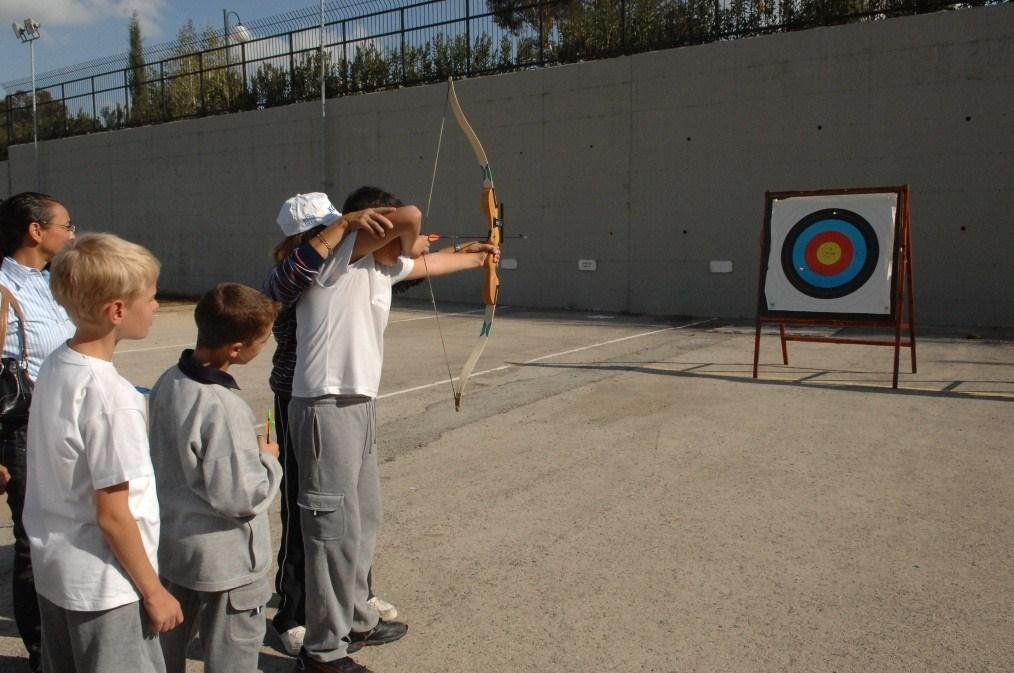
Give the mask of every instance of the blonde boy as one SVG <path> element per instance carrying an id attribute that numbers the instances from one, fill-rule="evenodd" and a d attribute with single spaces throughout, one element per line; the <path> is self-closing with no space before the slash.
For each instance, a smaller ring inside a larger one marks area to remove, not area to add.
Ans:
<path id="1" fill-rule="evenodd" d="M 154 296 L 160 264 L 147 249 L 109 234 L 93 234 L 79 237 L 52 260 L 51 284 L 55 299 L 66 309 L 77 329 L 73 337 L 45 359 L 36 382 L 28 430 L 28 479 L 24 521 L 30 542 L 42 619 L 43 669 L 55 673 L 161 673 L 165 668 L 156 634 L 173 628 L 183 621 L 179 603 L 163 588 L 156 571 L 159 530 L 159 511 L 147 439 L 145 399 L 118 373 L 111 361 L 116 346 L 121 339 L 144 339 L 159 305 Z"/>

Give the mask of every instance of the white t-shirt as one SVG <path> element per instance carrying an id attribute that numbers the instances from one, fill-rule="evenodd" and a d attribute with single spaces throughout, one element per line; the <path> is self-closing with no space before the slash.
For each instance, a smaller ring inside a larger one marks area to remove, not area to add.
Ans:
<path id="1" fill-rule="evenodd" d="M 30 542 L 36 590 L 52 603 L 69 610 L 94 612 L 113 608 L 139 600 L 138 593 L 106 541 L 96 522 L 95 490 L 129 481 L 129 508 L 136 520 L 147 556 L 156 570 L 159 532 L 159 510 L 147 434 L 145 398 L 118 373 L 111 362 L 80 354 L 63 344 L 44 361 L 34 390 L 27 435 L 28 471 L 27 492 L 23 520 Z"/>
<path id="2" fill-rule="evenodd" d="M 346 235 L 339 247 L 325 263 L 315 281 L 303 294 L 296 305 L 297 327 L 297 362 L 293 379 L 292 396 L 309 398 L 327 395 L 359 395 L 376 398 L 379 388 L 383 359 L 383 334 L 387 324 L 391 307 L 392 285 L 407 277 L 414 267 L 414 260 L 401 256 L 393 266 L 377 265 L 372 254 L 350 263 L 357 232 Z"/>

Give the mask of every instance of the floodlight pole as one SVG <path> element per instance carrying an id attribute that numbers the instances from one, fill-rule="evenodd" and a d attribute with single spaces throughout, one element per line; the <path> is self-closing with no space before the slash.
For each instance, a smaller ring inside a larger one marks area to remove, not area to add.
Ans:
<path id="1" fill-rule="evenodd" d="M 33 132 L 33 156 L 36 181 L 36 190 L 41 190 L 41 185 L 38 148 L 37 100 L 36 77 L 36 72 L 34 50 L 34 42 L 36 38 L 29 39 L 31 68 L 32 90 L 32 110 Z"/>
<path id="2" fill-rule="evenodd" d="M 321 179 L 322 191 L 326 192 L 328 184 L 327 177 L 326 125 L 326 100 L 325 77 L 324 43 L 325 39 L 325 19 L 324 0 L 320 0 L 320 32 L 319 43 L 320 77 L 321 119 Z"/>

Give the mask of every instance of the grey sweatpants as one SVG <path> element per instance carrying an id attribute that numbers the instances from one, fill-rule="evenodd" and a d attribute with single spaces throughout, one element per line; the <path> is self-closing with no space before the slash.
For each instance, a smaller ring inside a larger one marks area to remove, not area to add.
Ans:
<path id="1" fill-rule="evenodd" d="M 166 588 L 180 603 L 185 621 L 179 627 L 160 636 L 167 673 L 186 673 L 186 649 L 199 629 L 204 656 L 204 673 L 250 673 L 258 670 L 258 656 L 265 632 L 264 608 L 271 596 L 271 588 L 264 576 L 255 582 L 229 590 L 217 592 L 197 591 L 165 580 Z"/>
<path id="2" fill-rule="evenodd" d="M 327 662 L 346 656 L 350 631 L 364 632 L 376 627 L 379 616 L 367 603 L 368 593 L 367 575 L 372 565 L 377 536 L 382 520 L 381 496 L 377 463 L 375 405 L 371 398 L 327 396 L 313 399 L 292 398 L 289 409 L 290 439 L 293 443 L 299 472 L 299 492 L 297 501 L 300 511 L 305 553 L 306 631 L 304 649 L 312 659 Z"/>
<path id="3" fill-rule="evenodd" d="M 40 594 L 38 598 L 42 623 L 43 657 L 43 670 L 52 673 L 166 673 L 158 636 L 154 634 L 146 612 L 139 601 L 108 610 L 93 612 L 67 610 L 49 601 Z"/>

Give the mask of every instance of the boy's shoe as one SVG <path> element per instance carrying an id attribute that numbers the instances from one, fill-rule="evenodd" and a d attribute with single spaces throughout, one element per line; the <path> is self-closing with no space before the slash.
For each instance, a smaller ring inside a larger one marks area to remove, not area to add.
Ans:
<path id="1" fill-rule="evenodd" d="M 380 616 L 380 618 L 389 621 L 394 620 L 398 615 L 397 608 L 392 604 L 382 599 L 378 596 L 375 595 L 367 601 L 367 604 L 374 608 Z"/>
<path id="2" fill-rule="evenodd" d="M 304 652 L 301 651 L 296 661 L 295 671 L 299 673 L 371 673 L 370 669 L 357 663 L 347 656 L 339 659 L 327 662 L 319 662 L 308 657 Z"/>
<path id="3" fill-rule="evenodd" d="M 361 633 L 351 632 L 349 636 L 351 641 L 347 649 L 350 654 L 366 646 L 377 646 L 395 641 L 403 637 L 409 628 L 406 623 L 394 621 L 387 621 L 380 619 L 375 627 L 371 631 Z"/>
<path id="4" fill-rule="evenodd" d="M 285 652 L 294 657 L 300 654 L 305 636 L 306 628 L 303 626 L 296 626 L 283 632 L 278 633 L 279 639 Z"/>

